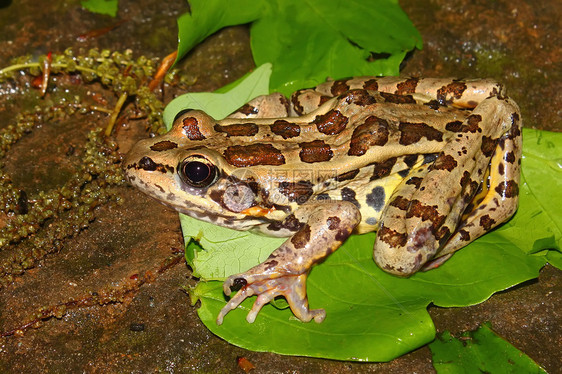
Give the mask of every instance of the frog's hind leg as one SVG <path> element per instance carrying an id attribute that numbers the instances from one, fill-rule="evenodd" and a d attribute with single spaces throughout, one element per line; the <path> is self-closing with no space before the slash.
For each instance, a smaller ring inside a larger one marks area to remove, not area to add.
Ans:
<path id="1" fill-rule="evenodd" d="M 503 221 L 507 220 L 516 209 L 519 178 L 519 163 L 521 148 L 519 110 L 513 101 L 493 96 L 483 101 L 462 124 L 450 129 L 453 137 L 449 140 L 436 160 L 431 164 L 426 164 L 404 179 L 394 192 L 381 218 L 381 226 L 375 243 L 374 258 L 378 265 L 387 272 L 399 275 L 409 275 L 419 270 L 422 266 L 436 257 L 448 255 Z M 490 189 L 482 201 L 478 202 L 469 215 L 465 214 L 467 208 L 474 200 L 488 167 L 490 167 Z"/>
<path id="2" fill-rule="evenodd" d="M 509 132 L 500 139 L 491 160 L 489 168 L 489 176 L 482 186 L 483 192 L 478 194 L 467 208 L 457 229 L 442 249 L 437 253 L 439 257 L 424 266 L 425 270 L 436 267 L 443 262 L 442 257 L 448 258 L 456 251 L 510 218 L 516 211 L 518 203 L 518 195 L 520 176 L 521 146 L 522 145 L 521 128 L 519 117 L 519 112 L 514 112 L 514 123 Z"/>

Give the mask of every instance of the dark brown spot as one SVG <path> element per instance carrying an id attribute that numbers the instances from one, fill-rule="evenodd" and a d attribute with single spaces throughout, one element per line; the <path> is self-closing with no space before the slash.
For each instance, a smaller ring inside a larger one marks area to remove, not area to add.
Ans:
<path id="1" fill-rule="evenodd" d="M 405 81 L 400 83 L 397 85 L 397 89 L 394 93 L 398 95 L 403 95 L 415 93 L 415 90 L 417 86 L 419 79 L 415 78 L 410 78 Z"/>
<path id="2" fill-rule="evenodd" d="M 257 134 L 259 130 L 259 128 L 256 124 L 252 123 L 239 123 L 241 124 L 223 125 L 217 124 L 213 127 L 215 131 L 221 133 L 226 133 L 227 137 L 236 136 L 253 136 Z"/>
<path id="3" fill-rule="evenodd" d="M 258 112 L 259 112 L 257 108 L 247 103 L 248 104 L 245 104 L 236 111 L 236 113 L 240 113 L 246 115 L 246 116 L 258 114 Z"/>
<path id="4" fill-rule="evenodd" d="M 190 140 L 198 141 L 199 140 L 204 140 L 205 136 L 201 133 L 199 128 L 197 119 L 193 117 L 187 117 L 182 120 L 183 125 L 182 127 L 185 134 Z"/>
<path id="5" fill-rule="evenodd" d="M 435 235 L 435 237 L 439 240 L 440 246 L 443 245 L 447 242 L 451 235 L 452 234 L 449 228 L 450 227 L 442 226 L 437 232 Z"/>
<path id="6" fill-rule="evenodd" d="M 521 119 L 520 118 L 520 117 L 518 113 L 517 112 L 513 112 L 515 113 L 512 113 L 511 117 L 512 121 L 512 124 L 514 124 Z"/>
<path id="7" fill-rule="evenodd" d="M 356 177 L 360 170 L 359 169 L 355 169 L 345 173 L 336 175 L 335 180 L 339 182 L 345 181 L 354 179 Z"/>
<path id="8" fill-rule="evenodd" d="M 343 242 L 348 238 L 351 233 L 352 230 L 348 228 L 343 227 L 337 232 L 334 238 L 336 241 Z M 329 251 L 328 254 L 332 252 L 330 251 Z"/>
<path id="9" fill-rule="evenodd" d="M 406 182 L 407 185 L 413 185 L 417 188 L 419 188 L 423 180 L 423 178 L 419 177 L 410 177 Z"/>
<path id="10" fill-rule="evenodd" d="M 397 231 L 390 229 L 385 226 L 382 226 L 378 233 L 379 240 L 380 240 L 386 243 L 391 247 L 395 248 L 396 247 L 403 247 L 406 245 L 408 237 L 406 233 L 398 233 Z"/>
<path id="11" fill-rule="evenodd" d="M 331 216 L 333 217 L 329 217 L 326 222 L 329 230 L 335 230 L 339 228 L 341 221 L 341 219 L 335 216 Z"/>
<path id="12" fill-rule="evenodd" d="M 389 134 L 388 123 L 386 120 L 373 116 L 371 116 L 366 119 L 364 123 L 356 127 L 352 135 L 350 143 L 350 147 L 348 151 L 348 155 L 356 156 L 360 156 L 366 153 L 369 148 L 373 146 L 382 146 L 387 143 Z"/>
<path id="13" fill-rule="evenodd" d="M 482 138 L 481 152 L 487 157 L 491 157 L 496 147 L 497 143 L 497 139 L 494 139 L 490 137 L 484 136 Z"/>
<path id="14" fill-rule="evenodd" d="M 453 121 L 446 124 L 445 128 L 447 131 L 456 132 L 461 132 L 463 128 L 463 123 L 464 122 L 456 120 L 458 121 Z"/>
<path id="15" fill-rule="evenodd" d="M 310 241 L 311 229 L 309 225 L 308 224 L 304 224 L 304 226 L 290 239 L 292 244 L 293 244 L 296 249 L 300 249 L 305 248 L 305 247 Z"/>
<path id="16" fill-rule="evenodd" d="M 409 208 L 410 202 L 411 201 L 401 196 L 396 196 L 390 203 L 389 205 L 397 208 L 401 210 L 405 211 Z"/>
<path id="17" fill-rule="evenodd" d="M 370 179 L 371 180 L 379 179 L 384 177 L 390 175 L 391 172 L 393 167 L 396 162 L 396 157 L 394 157 L 380 163 L 374 163 L 374 167 L 373 174 Z"/>
<path id="18" fill-rule="evenodd" d="M 266 268 L 266 270 L 270 270 L 274 268 L 278 265 L 278 261 L 273 259 L 265 262 L 264 264 Z"/>
<path id="19" fill-rule="evenodd" d="M 376 79 L 371 79 L 364 82 L 363 87 L 364 89 L 373 91 L 377 91 L 378 89 L 378 83 Z"/>
<path id="20" fill-rule="evenodd" d="M 324 114 L 316 116 L 312 123 L 316 125 L 319 132 L 328 135 L 334 135 L 339 133 L 344 130 L 348 122 L 348 118 L 342 114 L 339 110 L 331 110 Z"/>
<path id="21" fill-rule="evenodd" d="M 421 218 L 423 222 L 424 221 L 428 220 L 432 222 L 432 226 L 433 232 L 436 232 L 438 228 L 442 225 L 445 219 L 445 215 L 440 215 L 436 205 L 432 206 L 426 205 L 418 200 L 412 200 L 406 218 L 417 217 Z"/>
<path id="22" fill-rule="evenodd" d="M 462 131 L 465 132 L 469 132 L 473 133 L 482 131 L 480 127 L 479 128 L 479 124 L 482 120 L 482 116 L 475 114 L 471 114 L 471 115 L 467 117 L 466 122 L 467 123 L 464 127 Z"/>
<path id="23" fill-rule="evenodd" d="M 292 138 L 300 135 L 300 126 L 294 123 L 291 123 L 285 120 L 276 120 L 270 127 L 272 132 L 277 135 L 281 136 L 285 139 Z"/>
<path id="24" fill-rule="evenodd" d="M 513 164 L 515 161 L 515 155 L 513 151 L 509 152 L 504 155 L 504 160 L 509 163 Z"/>
<path id="25" fill-rule="evenodd" d="M 301 181 L 297 182 L 279 182 L 279 192 L 284 195 L 288 198 L 289 202 L 295 202 L 300 205 L 305 203 L 313 195 L 312 184 L 310 181 Z"/>
<path id="26" fill-rule="evenodd" d="M 321 96 L 320 97 L 319 102 L 319 106 L 320 106 L 331 99 L 332 98 L 331 96 L 323 95 Z"/>
<path id="27" fill-rule="evenodd" d="M 404 161 L 406 165 L 410 168 L 414 166 L 417 161 L 418 157 L 418 155 L 413 154 L 405 157 L 404 156 Z"/>
<path id="28" fill-rule="evenodd" d="M 299 143 L 301 150 L 299 154 L 300 160 L 307 163 L 311 163 L 329 161 L 333 156 L 333 152 L 328 144 L 321 140 L 315 140 L 315 141 Z"/>
<path id="29" fill-rule="evenodd" d="M 230 164 L 234 166 L 241 167 L 260 165 L 283 165 L 285 162 L 285 158 L 281 152 L 270 144 L 257 143 L 244 146 L 237 145 L 235 146 L 230 146 L 225 150 L 224 155 L 225 160 Z"/>
<path id="30" fill-rule="evenodd" d="M 423 104 L 426 105 L 431 109 L 436 110 L 438 110 L 439 109 L 441 105 L 439 103 L 437 100 L 432 100 Z"/>
<path id="31" fill-rule="evenodd" d="M 360 89 L 355 89 L 347 92 L 339 97 L 340 100 L 344 101 L 349 104 L 354 104 L 360 106 L 365 106 L 370 105 L 376 103 L 376 99 L 366 90 Z"/>
<path id="32" fill-rule="evenodd" d="M 500 175 L 504 175 L 505 172 L 504 168 L 505 170 L 505 168 L 503 163 L 499 163 L 498 167 L 498 171 Z"/>
<path id="33" fill-rule="evenodd" d="M 288 230 L 292 232 L 295 232 L 301 229 L 304 224 L 304 223 L 300 222 L 294 215 L 295 214 L 290 214 L 285 220 L 281 222 L 277 221 L 273 222 L 269 225 L 267 227 L 268 230 L 274 231 L 278 231 L 282 229 L 284 229 Z"/>
<path id="34" fill-rule="evenodd" d="M 347 83 L 347 79 L 343 79 L 341 80 L 337 80 L 332 83 L 331 92 L 332 96 L 337 96 L 349 90 L 350 88 L 348 84 Z"/>
<path id="35" fill-rule="evenodd" d="M 174 142 L 165 140 L 167 141 L 161 141 L 154 144 L 149 148 L 153 151 L 159 152 L 167 150 L 174 149 L 178 147 L 178 144 Z"/>
<path id="36" fill-rule="evenodd" d="M 455 99 L 459 99 L 467 88 L 466 83 L 458 81 L 454 81 L 449 84 L 438 89 L 437 94 L 437 99 L 440 104 L 444 105 L 450 103 Z"/>
<path id="37" fill-rule="evenodd" d="M 496 192 L 500 195 L 509 198 L 513 198 L 517 196 L 519 192 L 518 184 L 515 181 L 511 180 L 506 182 L 501 182 L 495 189 Z"/>
<path id="38" fill-rule="evenodd" d="M 457 162 L 453 156 L 449 155 L 441 154 L 436 160 L 431 167 L 433 171 L 434 170 L 444 170 L 451 171 L 457 166 Z"/>
<path id="39" fill-rule="evenodd" d="M 380 92 L 380 94 L 385 100 L 385 102 L 397 104 L 416 104 L 416 102 L 414 98 L 410 95 L 398 95 L 384 92 Z"/>
<path id="40" fill-rule="evenodd" d="M 461 230 L 458 232 L 461 238 L 461 240 L 466 241 L 470 241 L 470 233 L 468 231 L 464 230 Z"/>
<path id="41" fill-rule="evenodd" d="M 484 228 L 485 231 L 489 231 L 496 223 L 497 222 L 488 215 L 485 215 L 481 217 L 479 222 L 480 226 Z"/>
<path id="42" fill-rule="evenodd" d="M 429 141 L 435 140 L 438 141 L 443 141 L 443 133 L 440 131 L 424 123 L 417 123 L 401 122 L 399 125 L 399 129 L 401 133 L 400 138 L 400 144 L 404 145 L 408 145 L 413 144 L 419 141 L 424 137 Z"/>
<path id="43" fill-rule="evenodd" d="M 291 102 L 293 105 L 293 109 L 298 115 L 302 115 L 304 111 L 304 109 L 299 100 L 301 93 L 309 89 L 302 89 L 294 92 L 291 96 Z"/>

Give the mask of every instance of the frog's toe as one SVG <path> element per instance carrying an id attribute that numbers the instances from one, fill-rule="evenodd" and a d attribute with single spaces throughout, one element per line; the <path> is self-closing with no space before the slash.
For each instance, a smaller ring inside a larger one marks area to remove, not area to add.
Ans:
<path id="1" fill-rule="evenodd" d="M 259 295 L 253 305 L 251 310 L 247 315 L 246 319 L 248 323 L 252 323 L 256 320 L 257 315 L 264 305 L 268 303 L 272 300 L 277 296 L 277 292 L 273 290 L 270 290 L 266 292 Z"/>
<path id="2" fill-rule="evenodd" d="M 236 309 L 247 297 L 254 295 L 254 289 L 245 287 L 236 293 L 227 303 L 221 310 L 218 315 L 216 321 L 217 325 L 221 325 L 225 316 L 232 310 Z M 227 280 L 224 285 L 225 293 L 227 288 L 226 289 Z M 226 295 L 230 294 L 230 285 L 228 288 L 229 293 Z"/>

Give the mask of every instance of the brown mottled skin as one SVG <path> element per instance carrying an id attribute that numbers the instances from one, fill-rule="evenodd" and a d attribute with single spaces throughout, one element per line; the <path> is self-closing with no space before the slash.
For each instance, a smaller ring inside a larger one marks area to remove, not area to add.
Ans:
<path id="1" fill-rule="evenodd" d="M 239 230 L 257 229 L 265 234 L 289 238 L 266 261 L 244 273 L 230 276 L 224 283 L 225 294 L 230 295 L 232 286 L 241 287 L 216 318 L 219 325 L 227 313 L 249 296 L 258 295 L 247 320 L 253 323 L 261 307 L 280 294 L 287 299 L 293 312 L 300 320 L 321 322 L 326 316 L 323 309 L 309 310 L 306 292 L 306 279 L 311 268 L 338 248 L 352 232 L 360 233 L 379 230 L 374 246 L 374 259 L 381 268 L 393 274 L 407 276 L 421 269 L 439 265 L 459 249 L 511 217 L 517 208 L 521 151 L 521 123 L 518 106 L 506 96 L 501 85 L 489 80 L 464 81 L 451 79 L 383 78 L 364 77 L 323 83 L 314 89 L 298 90 L 289 100 L 277 93 L 256 98 L 224 120 L 218 121 L 198 110 L 179 114 L 169 134 L 138 142 L 127 157 L 123 167 L 131 184 L 166 204 L 192 217 Z"/>

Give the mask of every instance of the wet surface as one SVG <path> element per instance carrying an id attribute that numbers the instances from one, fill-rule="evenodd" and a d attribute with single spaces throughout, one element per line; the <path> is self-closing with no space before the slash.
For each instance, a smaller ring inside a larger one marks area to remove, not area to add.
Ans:
<path id="1" fill-rule="evenodd" d="M 0 339 L 0 372 L 241 372 L 236 363 L 236 357 L 244 356 L 257 368 L 252 372 L 327 373 L 378 372 L 384 373 L 433 372 L 430 350 L 424 347 L 388 363 L 360 364 L 251 352 L 235 347 L 212 335 L 200 322 L 183 287 L 195 284 L 181 255 L 182 241 L 177 214 L 124 185 L 119 191 L 120 201 L 104 205 L 96 210 L 94 221 L 76 237 L 65 242 L 61 250 L 44 258 L 39 265 L 23 273 L 10 285 L 0 290 L 0 332 L 15 331 L 13 335 Z M 461 1 L 457 2 L 404 0 L 401 4 L 424 37 L 424 51 L 415 51 L 405 63 L 403 74 L 425 76 L 492 77 L 506 84 L 511 96 L 521 105 L 525 126 L 561 131 L 562 127 L 560 24 L 562 4 L 556 0 L 537 3 L 529 1 Z M 76 51 L 97 47 L 115 50 L 133 49 L 135 55 L 165 56 L 176 47 L 175 18 L 187 9 L 184 1 L 121 1 L 119 18 L 127 21 L 103 35 L 80 42 L 78 36 L 116 24 L 118 20 L 85 12 L 74 2 L 57 1 L 37 7 L 36 2 L 22 1 L 6 6 L 0 2 L 0 66 L 7 66 L 11 58 L 26 54 L 38 55 L 71 47 Z M 465 308 L 428 308 L 438 331 L 448 330 L 456 334 L 473 328 L 490 320 L 495 331 L 553 373 L 559 372 L 559 352 L 562 345 L 561 302 L 562 272 L 548 265 L 542 270 L 539 279 L 497 294 L 482 304 Z M 30 191 L 55 188 L 71 178 L 87 133 L 92 127 L 104 125 L 107 116 L 98 113 L 87 117 L 73 115 L 69 120 L 43 124 L 18 142 L 3 161 L 5 171 L 17 185 Z M 236 27 L 220 32 L 195 50 L 183 63 L 190 91 L 213 90 L 239 77 L 253 67 L 246 27 Z M 0 87 L 0 128 L 12 123 L 19 107 L 29 108 L 40 100 L 36 96 L 14 101 L 7 94 L 10 89 L 3 83 Z M 116 128 L 121 152 L 126 152 L 135 139 L 146 136 L 141 119 Z M 106 91 L 109 109 L 117 99 Z M 24 325 L 32 322 L 32 329 L 17 331 Z M 93 92 L 103 92 L 102 87 L 92 87 Z M 18 87 L 28 87 L 24 78 Z M 68 152 L 71 144 L 79 151 Z M 175 93 L 164 92 L 166 99 Z"/>

